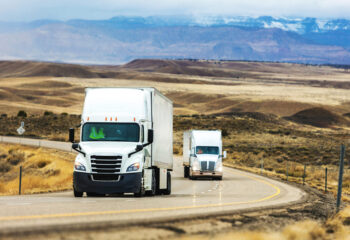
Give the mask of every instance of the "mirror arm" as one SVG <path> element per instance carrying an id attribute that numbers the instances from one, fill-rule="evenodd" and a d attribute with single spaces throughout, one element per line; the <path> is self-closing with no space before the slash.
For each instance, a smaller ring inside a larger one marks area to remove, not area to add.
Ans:
<path id="1" fill-rule="evenodd" d="M 73 146 L 76 144 L 74 143 L 73 142 L 72 147 L 72 149 L 80 153 L 85 157 L 86 157 L 86 153 L 80 150 L 81 149 L 79 143 L 77 147 L 78 148 L 74 148 Z"/>
<path id="2" fill-rule="evenodd" d="M 144 147 L 145 147 L 153 143 L 147 143 L 142 145 Z"/>
<path id="3" fill-rule="evenodd" d="M 80 153 L 85 157 L 86 157 L 86 153 L 80 150 L 76 149 L 73 149 L 76 151 Z"/>
<path id="4" fill-rule="evenodd" d="M 143 150 L 142 148 L 141 150 L 135 151 L 128 154 L 129 159 L 132 155 L 133 155 Z"/>
<path id="5" fill-rule="evenodd" d="M 143 144 L 142 147 L 144 147 L 140 150 L 129 153 L 128 155 L 129 159 L 132 155 L 137 153 L 143 150 L 143 148 L 153 143 L 148 142 L 150 143 Z"/>
<path id="6" fill-rule="evenodd" d="M 80 153 L 85 157 L 86 157 L 86 153 L 78 149 L 73 148 L 73 150 L 74 150 Z"/>

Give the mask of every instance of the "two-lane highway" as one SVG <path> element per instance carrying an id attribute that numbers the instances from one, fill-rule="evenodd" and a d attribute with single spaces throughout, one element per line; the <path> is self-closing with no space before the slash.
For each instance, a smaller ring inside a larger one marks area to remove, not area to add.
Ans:
<path id="1" fill-rule="evenodd" d="M 173 218 L 181 218 L 195 216 L 215 214 L 255 208 L 262 208 L 288 204 L 301 200 L 305 193 L 299 189 L 289 185 L 253 174 L 229 168 L 224 168 L 224 177 L 222 181 L 202 180 L 193 181 L 183 178 L 183 170 L 180 157 L 175 157 L 174 170 L 172 174 L 172 194 L 168 196 L 162 196 L 135 198 L 131 195 L 127 196 L 95 197 L 74 198 L 71 191 L 57 193 L 0 197 L 0 231 L 13 231 L 20 228 L 30 229 L 61 225 L 74 225 L 87 223 L 110 222 L 124 224 L 150 221 Z M 67 143 L 56 143 L 45 140 L 45 147 L 51 147 L 69 151 Z M 38 144 L 34 140 L 30 140 L 32 145 Z M 23 138 L 21 144 L 27 144 Z M 4 136 L 1 140 L 6 141 Z M 14 137 L 11 141 L 15 143 Z"/>

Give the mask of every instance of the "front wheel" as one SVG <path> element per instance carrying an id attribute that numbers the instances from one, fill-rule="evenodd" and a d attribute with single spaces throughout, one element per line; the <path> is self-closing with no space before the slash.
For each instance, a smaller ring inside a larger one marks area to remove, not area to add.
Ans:
<path id="1" fill-rule="evenodd" d="M 88 197 L 103 197 L 106 195 L 104 194 L 100 194 L 92 192 L 88 192 L 86 193 Z"/>
<path id="2" fill-rule="evenodd" d="M 80 192 L 76 190 L 74 186 L 73 187 L 74 197 L 82 197 L 83 196 L 83 192 Z"/>
<path id="3" fill-rule="evenodd" d="M 184 178 L 188 178 L 189 176 L 189 167 L 188 166 L 184 166 Z"/>
<path id="4" fill-rule="evenodd" d="M 144 181 L 142 176 L 141 181 L 140 188 L 138 192 L 134 193 L 134 197 L 139 197 L 139 198 L 144 196 L 145 194 L 145 190 L 143 182 Z"/>
<path id="5" fill-rule="evenodd" d="M 163 192 L 164 195 L 170 195 L 171 193 L 171 174 L 168 170 L 167 175 L 167 187 Z"/>

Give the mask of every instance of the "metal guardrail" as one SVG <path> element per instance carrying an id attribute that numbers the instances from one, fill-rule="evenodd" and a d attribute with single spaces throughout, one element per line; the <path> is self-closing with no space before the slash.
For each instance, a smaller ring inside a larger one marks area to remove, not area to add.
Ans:
<path id="1" fill-rule="evenodd" d="M 67 142 L 52 141 L 37 139 L 31 139 L 20 137 L 19 137 L 0 136 L 0 142 L 18 144 L 31 146 L 40 147 L 51 148 L 65 151 L 72 152 L 72 144 Z"/>

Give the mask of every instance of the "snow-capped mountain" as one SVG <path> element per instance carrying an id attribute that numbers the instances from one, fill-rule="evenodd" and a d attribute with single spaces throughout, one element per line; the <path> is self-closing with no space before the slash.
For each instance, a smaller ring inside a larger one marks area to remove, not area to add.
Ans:
<path id="1" fill-rule="evenodd" d="M 350 20 L 344 19 L 328 19 L 306 18 L 277 18 L 269 16 L 264 16 L 255 18 L 249 17 L 234 17 L 212 16 L 205 16 L 207 17 L 200 16 L 202 17 L 192 18 L 191 24 L 199 25 L 204 26 L 224 26 L 222 25 L 231 26 L 251 27 L 260 28 L 278 28 L 287 31 L 298 32 L 296 33 L 303 34 L 313 32 L 323 32 L 341 30 L 350 30 Z"/>
<path id="2" fill-rule="evenodd" d="M 174 16 L 132 17 L 119 16 L 106 20 L 74 20 L 64 21 L 44 20 L 22 23 L 0 22 L 0 59 L 21 59 L 59 61 L 85 63 L 122 63 L 137 58 L 191 58 L 237 60 L 282 61 L 304 63 L 313 63 L 350 64 L 350 20 L 342 19 L 290 18 L 278 18 L 269 16 L 255 17 L 205 16 Z"/>

